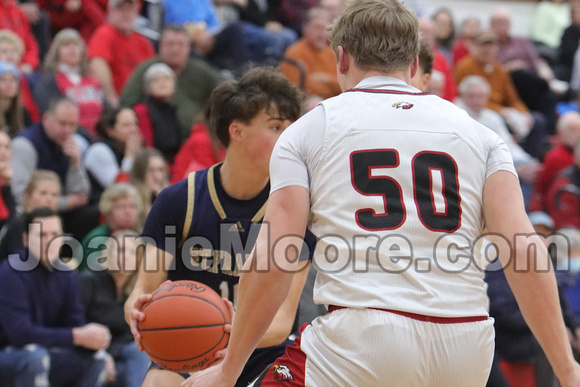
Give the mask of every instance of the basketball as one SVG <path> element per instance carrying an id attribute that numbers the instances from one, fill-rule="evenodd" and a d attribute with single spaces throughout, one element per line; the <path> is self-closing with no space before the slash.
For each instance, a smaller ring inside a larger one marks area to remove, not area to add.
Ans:
<path id="1" fill-rule="evenodd" d="M 198 371 L 214 361 L 215 352 L 226 347 L 229 339 L 229 334 L 224 331 L 224 325 L 230 323 L 230 317 L 227 308 L 219 295 L 206 285 L 193 281 L 175 281 L 163 285 L 153 293 L 153 299 L 145 305 L 142 310 L 145 315 L 144 320 L 138 323 L 143 348 L 153 361 L 165 369 L 180 373 Z"/>

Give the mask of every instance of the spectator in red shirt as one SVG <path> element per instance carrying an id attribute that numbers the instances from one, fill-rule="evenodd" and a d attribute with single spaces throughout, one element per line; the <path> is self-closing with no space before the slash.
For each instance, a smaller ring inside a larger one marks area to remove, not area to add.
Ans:
<path id="1" fill-rule="evenodd" d="M 0 29 L 7 29 L 16 33 L 23 41 L 25 49 L 20 66 L 20 70 L 26 73 L 30 73 L 38 67 L 39 63 L 39 48 L 32 32 L 30 26 L 27 16 L 17 5 L 15 0 L 0 0 Z"/>
<path id="2" fill-rule="evenodd" d="M 105 97 L 111 106 L 116 107 L 119 102 L 119 94 L 131 74 L 140 63 L 154 56 L 155 53 L 151 44 L 147 39 L 132 30 L 133 24 L 139 13 L 139 3 L 134 0 L 110 0 L 107 15 L 108 22 L 97 29 L 90 40 L 88 53 L 90 68 L 101 84 L 105 92 Z"/>
<path id="3" fill-rule="evenodd" d="M 531 207 L 533 211 L 546 211 L 547 200 L 546 196 L 555 179 L 560 172 L 574 163 L 574 146 L 580 139 L 580 114 L 576 112 L 568 112 L 561 116 L 557 123 L 557 131 L 560 144 L 550 150 L 545 156 L 541 168 L 534 185 L 534 193 L 532 198 Z"/>
<path id="4" fill-rule="evenodd" d="M 40 8 L 46 10 L 50 16 L 50 20 L 53 33 L 66 28 L 72 28 L 77 29 L 86 42 L 98 27 L 105 22 L 105 13 L 96 0 L 35 0 Z"/>
<path id="5" fill-rule="evenodd" d="M 460 37 L 455 43 L 452 51 L 453 61 L 452 65 L 456 66 L 459 61 L 469 55 L 474 49 L 476 44 L 475 39 L 481 30 L 480 20 L 474 17 L 470 17 L 463 21 L 461 25 L 460 33 Z"/>

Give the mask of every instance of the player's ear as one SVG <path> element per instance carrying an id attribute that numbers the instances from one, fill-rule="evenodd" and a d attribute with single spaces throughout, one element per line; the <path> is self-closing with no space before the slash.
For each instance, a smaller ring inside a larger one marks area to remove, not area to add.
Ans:
<path id="1" fill-rule="evenodd" d="M 242 138 L 242 134 L 243 128 L 240 122 L 235 120 L 230 123 L 228 130 L 229 130 L 230 142 L 234 141 L 235 142 L 240 142 Z"/>
<path id="2" fill-rule="evenodd" d="M 343 47 L 339 45 L 337 48 L 338 55 L 337 68 L 340 74 L 345 74 L 348 72 L 349 68 L 350 65 L 349 60 L 350 55 L 345 51 Z"/>
<path id="3" fill-rule="evenodd" d="M 416 56 L 413 61 L 410 68 L 411 72 L 410 76 L 413 78 L 418 70 L 419 62 L 418 56 Z"/>

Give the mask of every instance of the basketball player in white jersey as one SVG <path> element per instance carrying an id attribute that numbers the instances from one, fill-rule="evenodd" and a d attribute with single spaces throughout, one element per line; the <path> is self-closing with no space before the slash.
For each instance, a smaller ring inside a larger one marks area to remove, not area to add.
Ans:
<path id="1" fill-rule="evenodd" d="M 239 301 L 227 355 L 222 363 L 196 374 L 182 386 L 231 386 L 286 296 L 298 263 L 293 263 L 296 241 L 307 223 L 319 240 L 312 262 L 318 270 L 313 299 L 329 306 L 329 313 L 302 328 L 301 337 L 255 382 L 255 386 L 348 386 L 365 387 L 388 386 L 485 386 L 490 369 L 494 344 L 493 320 L 488 317 L 481 258 L 475 255 L 475 244 L 485 225 L 490 233 L 501 235 L 500 254 L 507 277 L 526 320 L 545 351 L 562 386 L 580 386 L 580 366 L 574 361 L 561 316 L 554 276 L 543 244 L 537 236 L 516 239 L 517 233 L 534 233 L 525 212 L 517 176 L 507 147 L 499 137 L 470 118 L 464 111 L 435 96 L 422 94 L 408 83 L 416 71 L 419 47 L 417 19 L 399 0 L 359 0 L 351 2 L 334 24 L 329 37 L 337 56 L 337 69 L 343 94 L 325 101 L 289 128 L 278 140 L 270 162 L 271 194 L 265 220 L 270 229 L 262 228 L 254 249 L 256 255 L 250 263 L 263 270 L 252 270 L 241 275 Z M 535 265 L 527 266 L 529 246 L 536 244 Z"/>

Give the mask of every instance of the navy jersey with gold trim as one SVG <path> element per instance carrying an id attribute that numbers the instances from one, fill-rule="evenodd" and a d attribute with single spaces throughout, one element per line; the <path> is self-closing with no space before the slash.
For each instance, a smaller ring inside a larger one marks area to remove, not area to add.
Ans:
<path id="1" fill-rule="evenodd" d="M 179 182 L 163 190 L 155 201 L 147 220 L 142 234 L 143 238 L 151 238 L 146 243 L 154 243 L 157 247 L 174 255 L 173 265 L 168 274 L 168 280 L 192 280 L 204 283 L 235 304 L 239 271 L 251 251 L 257 237 L 264 214 L 270 187 L 269 183 L 254 199 L 240 200 L 230 197 L 221 186 L 220 172 L 221 163 L 207 169 L 195 172 L 194 176 Z M 303 251 L 303 259 L 308 259 L 314 249 L 315 237 L 307 231 L 307 247 Z"/>

